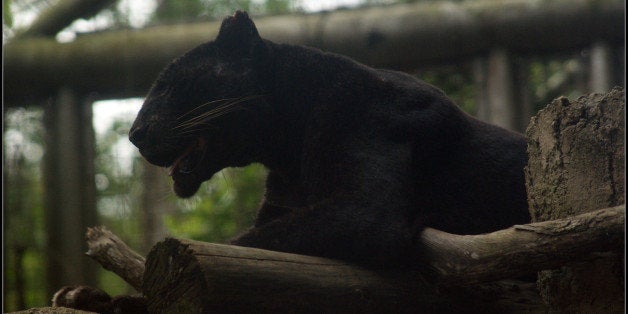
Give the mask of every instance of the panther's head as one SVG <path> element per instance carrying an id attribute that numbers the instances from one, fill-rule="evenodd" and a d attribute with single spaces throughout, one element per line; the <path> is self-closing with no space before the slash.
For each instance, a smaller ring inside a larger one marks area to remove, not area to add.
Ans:
<path id="1" fill-rule="evenodd" d="M 261 145 L 264 140 L 260 128 L 264 123 L 264 85 L 260 68 L 268 49 L 267 45 L 260 37 L 255 26 L 246 13 L 239 11 L 224 20 L 216 40 L 198 46 L 170 63 L 162 72 L 154 83 L 130 130 L 129 137 L 131 142 L 138 147 L 141 155 L 151 163 L 163 167 L 170 167 L 170 174 L 174 181 L 174 192 L 181 197 L 193 196 L 203 181 L 208 180 L 216 172 L 226 167 L 246 165 L 257 160 Z"/>

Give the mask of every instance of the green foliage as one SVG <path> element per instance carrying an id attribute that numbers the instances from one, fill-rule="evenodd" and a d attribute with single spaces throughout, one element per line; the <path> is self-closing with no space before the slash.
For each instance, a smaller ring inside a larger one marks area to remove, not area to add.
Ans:
<path id="1" fill-rule="evenodd" d="M 3 201 L 4 219 L 4 252 L 7 258 L 4 265 L 5 283 L 3 291 L 6 303 L 5 311 L 16 310 L 23 305 L 30 307 L 43 305 L 46 301 L 46 296 L 44 276 L 43 253 L 45 245 L 45 236 L 42 181 L 40 174 L 40 166 L 42 155 L 42 129 L 41 125 L 42 109 L 29 109 L 19 108 L 6 111 L 4 115 L 3 154 L 3 170 L 4 196 Z M 18 286 L 24 286 L 24 297 L 25 304 L 18 304 Z"/>
<path id="2" fill-rule="evenodd" d="M 476 91 L 474 85 L 472 69 L 469 63 L 463 63 L 461 64 L 447 65 L 429 68 L 419 71 L 417 76 L 422 80 L 435 86 L 441 89 L 460 107 L 465 111 L 469 113 L 474 113 L 477 108 L 475 101 L 475 95 Z"/>
<path id="3" fill-rule="evenodd" d="M 22 309 L 26 307 L 42 306 L 48 303 L 49 299 L 44 288 L 46 285 L 44 273 L 44 264 L 42 262 L 45 258 L 43 251 L 34 247 L 25 248 L 21 248 L 21 252 L 17 247 L 8 245 L 5 247 L 4 270 L 4 283 L 3 287 L 4 301 L 4 311 L 12 311 Z M 17 279 L 22 281 L 24 291 L 23 300 L 19 301 L 18 291 L 17 289 L 18 285 Z M 24 302 L 24 304 L 19 303 Z"/>
<path id="4" fill-rule="evenodd" d="M 3 26 L 5 25 L 9 28 L 13 26 L 13 17 L 10 9 L 11 5 L 11 0 L 3 0 L 2 7 L 2 11 Z"/>
<path id="5" fill-rule="evenodd" d="M 583 64 L 578 57 L 568 56 L 555 56 L 550 59 L 533 59 L 528 62 L 527 80 L 535 110 L 539 110 L 543 108 L 558 96 L 565 96 L 572 99 L 586 93 L 587 80 L 584 74 Z"/>
<path id="6" fill-rule="evenodd" d="M 210 242 L 225 242 L 252 225 L 256 210 L 261 201 L 263 190 L 263 180 L 265 176 L 265 169 L 260 165 L 252 165 L 245 168 L 238 169 L 232 168 L 224 170 L 216 175 L 209 181 L 205 183 L 203 188 L 191 199 L 178 201 L 181 209 L 166 216 L 166 225 L 173 235 L 180 237 Z"/>
<path id="7" fill-rule="evenodd" d="M 278 14 L 287 13 L 295 10 L 294 0 L 267 0 L 264 4 L 264 13 L 269 14 Z"/>
<path id="8" fill-rule="evenodd" d="M 179 21 L 185 18 L 197 18 L 201 16 L 206 15 L 211 11 L 206 2 L 195 0 L 166 0 L 161 2 L 153 14 L 153 19 L 164 22 Z"/>

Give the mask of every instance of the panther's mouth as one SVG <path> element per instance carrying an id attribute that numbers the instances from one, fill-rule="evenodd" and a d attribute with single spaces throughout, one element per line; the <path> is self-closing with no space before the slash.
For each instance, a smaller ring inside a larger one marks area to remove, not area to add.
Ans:
<path id="1" fill-rule="evenodd" d="M 206 150 L 205 139 L 199 138 L 194 143 L 190 144 L 178 158 L 172 164 L 169 171 L 169 175 L 173 178 L 174 184 L 174 192 L 180 197 L 189 197 L 195 194 L 203 180 L 199 176 L 198 171 L 205 156 Z"/>

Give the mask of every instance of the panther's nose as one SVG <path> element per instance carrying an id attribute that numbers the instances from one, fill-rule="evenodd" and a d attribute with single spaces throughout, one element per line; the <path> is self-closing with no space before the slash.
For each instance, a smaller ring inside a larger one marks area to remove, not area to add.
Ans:
<path id="1" fill-rule="evenodd" d="M 133 144 L 139 148 L 140 148 L 146 137 L 148 126 L 145 124 L 140 124 L 134 123 L 129 132 L 129 139 Z"/>

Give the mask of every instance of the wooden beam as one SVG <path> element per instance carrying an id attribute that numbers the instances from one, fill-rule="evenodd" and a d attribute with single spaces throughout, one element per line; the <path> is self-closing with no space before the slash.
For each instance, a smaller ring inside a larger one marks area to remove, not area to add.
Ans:
<path id="1" fill-rule="evenodd" d="M 517 0 L 493 1 L 483 0 L 462 2 L 422 2 L 304 15 L 295 14 L 291 15 L 254 18 L 261 35 L 276 42 L 308 45 L 347 55 L 371 66 L 404 69 L 414 69 L 424 65 L 465 58 L 490 51 L 494 47 L 501 47 L 514 54 L 538 54 L 553 53 L 590 46 L 594 41 L 602 40 L 613 46 L 622 46 L 624 42 L 624 2 L 620 0 L 569 0 L 539 1 Z M 100 99 L 143 96 L 158 73 L 170 60 L 198 44 L 214 39 L 220 26 L 215 22 L 153 27 L 140 30 L 114 31 L 83 36 L 70 43 L 62 44 L 50 39 L 18 40 L 5 45 L 4 66 L 5 76 L 4 97 L 5 105 L 31 105 L 54 94 L 61 86 L 70 86 L 79 94 L 93 94 Z"/>

